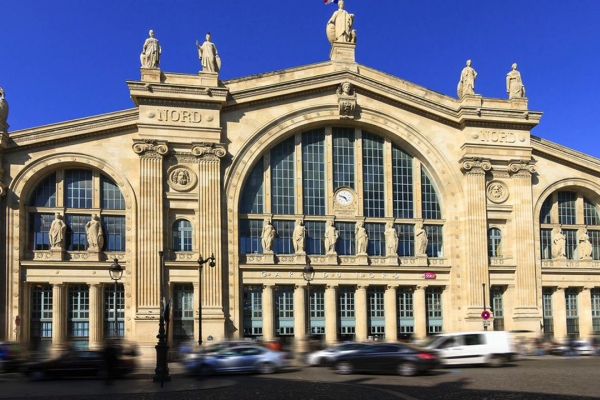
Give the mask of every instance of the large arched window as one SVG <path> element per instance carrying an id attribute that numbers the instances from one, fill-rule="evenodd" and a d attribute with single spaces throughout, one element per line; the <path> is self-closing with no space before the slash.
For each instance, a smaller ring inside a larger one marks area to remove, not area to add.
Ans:
<path id="1" fill-rule="evenodd" d="M 600 260 L 600 214 L 596 205 L 582 194 L 574 191 L 558 191 L 551 194 L 543 203 L 540 212 L 540 232 L 541 254 L 542 259 L 564 258 L 573 260 L 584 259 Z"/>
<path id="2" fill-rule="evenodd" d="M 183 219 L 179 219 L 173 224 L 172 235 L 172 251 L 192 251 L 192 224 L 188 221 Z"/>
<path id="3" fill-rule="evenodd" d="M 286 139 L 264 153 L 250 172 L 245 182 L 240 199 L 239 237 L 241 254 L 262 253 L 261 235 L 264 219 L 271 219 L 277 234 L 273 244 L 274 254 L 291 254 L 295 251 L 292 244 L 294 227 L 301 214 L 306 230 L 305 250 L 308 255 L 325 254 L 324 237 L 328 219 L 335 215 L 335 227 L 339 233 L 335 251 L 341 255 L 353 255 L 357 253 L 355 232 L 357 222 L 363 222 L 369 238 L 367 254 L 371 256 L 386 256 L 385 231 L 387 222 L 393 222 L 398 235 L 397 255 L 406 257 L 415 256 L 414 226 L 422 221 L 428 237 L 427 253 L 429 257 L 443 257 L 443 223 L 440 202 L 433 181 L 421 162 L 384 137 L 357 128 L 343 127 L 323 127 L 302 132 Z M 334 194 L 343 189 L 346 204 L 336 202 Z"/>
<path id="4" fill-rule="evenodd" d="M 95 214 L 100 218 L 103 234 L 104 242 L 102 250 L 110 252 L 120 252 L 125 251 L 125 202 L 121 191 L 113 180 L 97 171 L 85 169 L 62 169 L 51 173 L 42 180 L 33 190 L 27 202 L 28 228 L 28 242 L 30 250 L 50 250 L 49 230 L 56 213 L 62 214 L 67 227 L 65 238 L 65 249 L 69 251 L 85 251 L 88 247 L 86 235 L 86 225 Z"/>

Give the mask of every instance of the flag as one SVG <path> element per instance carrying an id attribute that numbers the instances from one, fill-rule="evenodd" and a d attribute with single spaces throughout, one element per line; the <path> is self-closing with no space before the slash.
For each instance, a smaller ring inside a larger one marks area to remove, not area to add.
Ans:
<path id="1" fill-rule="evenodd" d="M 325 5 L 333 3 L 337 4 L 338 2 L 338 0 L 324 0 L 324 4 L 327 4 Z"/>

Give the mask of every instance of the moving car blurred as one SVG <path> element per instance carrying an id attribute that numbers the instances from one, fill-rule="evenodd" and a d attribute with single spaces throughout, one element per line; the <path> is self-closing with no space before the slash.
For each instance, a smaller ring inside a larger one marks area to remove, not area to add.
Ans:
<path id="1" fill-rule="evenodd" d="M 595 352 L 591 340 L 578 339 L 580 340 L 575 340 L 573 344 L 574 348 L 574 353 L 572 355 L 568 339 L 565 343 L 550 342 L 552 343 L 549 346 L 548 352 L 550 355 L 567 356 L 588 356 L 594 355 Z"/>
<path id="2" fill-rule="evenodd" d="M 289 366 L 290 361 L 288 353 L 284 352 L 271 350 L 257 345 L 244 345 L 235 347 L 226 348 L 216 353 L 204 354 L 200 357 L 193 359 L 188 359 L 185 363 L 185 368 L 188 374 L 194 375 L 207 376 L 212 374 L 240 372 L 257 372 L 263 374 L 269 374 L 274 373 L 283 368 Z"/>
<path id="3" fill-rule="evenodd" d="M 182 354 L 179 360 L 184 364 L 186 364 L 192 361 L 197 359 L 201 359 L 203 356 L 217 353 L 222 350 L 233 347 L 237 347 L 237 346 L 254 344 L 253 342 L 245 341 L 222 341 L 202 347 L 200 351 L 190 351 L 184 354 Z"/>
<path id="4" fill-rule="evenodd" d="M 367 372 L 394 373 L 403 376 L 413 376 L 418 374 L 427 372 L 440 366 L 440 362 L 436 352 L 409 344 L 369 344 L 351 353 L 338 356 L 334 362 L 333 367 L 339 374 L 350 374 L 356 372 Z"/>
<path id="5" fill-rule="evenodd" d="M 367 346 L 367 343 L 353 342 L 347 342 L 340 344 L 321 350 L 317 351 L 307 354 L 306 359 L 306 363 L 311 366 L 324 366 L 331 365 L 339 355 L 346 354 L 356 351 L 361 348 Z"/>
<path id="6" fill-rule="evenodd" d="M 19 343 L 13 342 L 0 342 L 0 372 L 15 372 L 19 370 L 23 364 L 27 359 L 27 352 L 25 348 Z"/>
<path id="7" fill-rule="evenodd" d="M 106 370 L 105 366 L 104 355 L 102 351 L 84 350 L 71 350 L 57 357 L 37 362 L 29 363 L 25 364 L 23 372 L 28 377 L 35 380 L 40 380 L 48 378 L 94 377 L 104 377 Z M 135 356 L 119 354 L 114 367 L 114 375 L 118 377 L 131 373 L 137 368 L 137 361 Z"/>

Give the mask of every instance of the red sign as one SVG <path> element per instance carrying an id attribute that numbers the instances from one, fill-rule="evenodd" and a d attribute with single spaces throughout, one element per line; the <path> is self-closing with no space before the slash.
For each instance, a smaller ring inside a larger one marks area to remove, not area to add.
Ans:
<path id="1" fill-rule="evenodd" d="M 424 275 L 424 279 L 436 279 L 437 277 L 435 273 L 431 272 L 425 272 Z"/>
<path id="2" fill-rule="evenodd" d="M 488 320 L 490 317 L 490 312 L 486 310 L 484 310 L 481 314 L 482 319 L 484 320 Z"/>
<path id="3" fill-rule="evenodd" d="M 16 316 L 15 319 L 15 324 L 18 328 L 20 326 L 21 322 L 21 320 L 19 316 Z"/>

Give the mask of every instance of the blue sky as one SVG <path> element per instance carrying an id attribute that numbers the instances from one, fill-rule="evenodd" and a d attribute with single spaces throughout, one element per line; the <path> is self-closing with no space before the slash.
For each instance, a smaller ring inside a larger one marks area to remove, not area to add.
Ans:
<path id="1" fill-rule="evenodd" d="M 150 28 L 155 31 L 163 49 L 160 66 L 163 71 L 195 74 L 201 69 L 194 43 L 210 31 L 223 63 L 220 79 L 224 80 L 328 60 L 330 47 L 325 34 L 325 24 L 338 5 L 324 5 L 322 0 L 283 1 L 279 0 L 216 1 L 194 0 L 53 0 L 0 0 L 2 35 L 0 42 L 0 82 L 10 106 L 9 132 L 133 107 L 126 84 L 126 80 L 139 80 L 139 53 Z M 358 40 L 356 52 L 357 62 L 455 98 L 459 74 L 468 58 L 478 73 L 475 91 L 486 97 L 506 98 L 505 77 L 513 62 L 517 62 L 526 87 L 530 110 L 543 111 L 541 123 L 531 132 L 535 135 L 600 158 L 600 28 L 600 0 L 346 0 L 346 10 L 354 14 Z"/>

